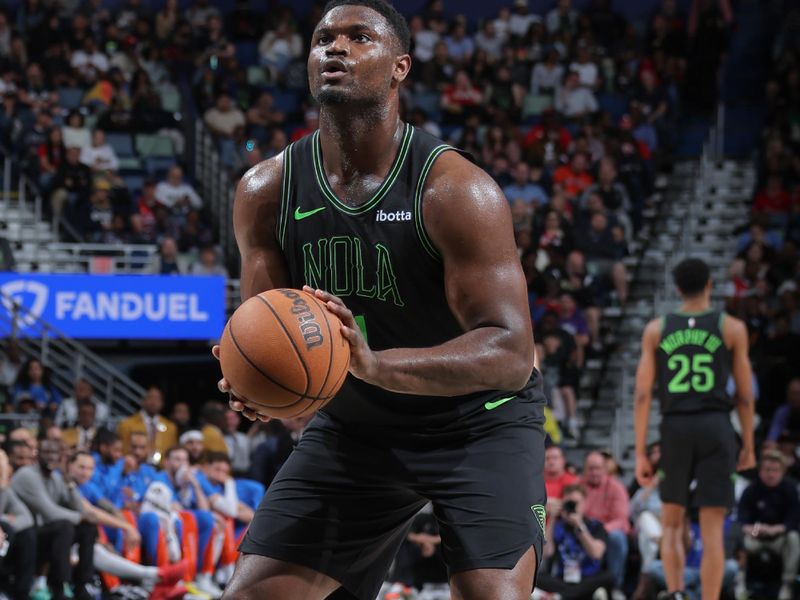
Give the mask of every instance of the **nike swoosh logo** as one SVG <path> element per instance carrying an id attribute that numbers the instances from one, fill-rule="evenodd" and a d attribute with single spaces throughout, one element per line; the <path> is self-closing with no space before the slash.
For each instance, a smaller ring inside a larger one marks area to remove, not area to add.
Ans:
<path id="1" fill-rule="evenodd" d="M 328 207 L 323 206 L 318 208 L 303 212 L 298 206 L 294 213 L 295 220 L 302 220 L 319 212 L 323 210 Z"/>
<path id="2" fill-rule="evenodd" d="M 486 402 L 484 406 L 487 411 L 491 411 L 507 402 L 516 398 L 516 395 L 503 398 L 493 401 Z"/>

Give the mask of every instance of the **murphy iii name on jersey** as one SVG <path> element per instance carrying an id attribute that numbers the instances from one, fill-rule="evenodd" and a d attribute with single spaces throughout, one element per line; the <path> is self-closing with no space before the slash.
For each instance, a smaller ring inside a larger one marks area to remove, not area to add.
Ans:
<path id="1" fill-rule="evenodd" d="M 318 239 L 315 245 L 309 242 L 302 246 L 305 282 L 312 287 L 327 290 L 333 294 L 342 297 L 353 295 L 385 301 L 391 300 L 396 306 L 404 306 L 397 280 L 396 273 L 390 251 L 385 245 L 378 243 L 371 247 L 367 246 L 360 238 L 344 235 Z M 365 266 L 365 251 L 370 254 Z"/>

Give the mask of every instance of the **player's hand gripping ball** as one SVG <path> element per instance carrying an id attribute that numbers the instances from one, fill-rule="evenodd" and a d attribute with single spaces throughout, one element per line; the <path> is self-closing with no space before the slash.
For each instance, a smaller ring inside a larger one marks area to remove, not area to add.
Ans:
<path id="1" fill-rule="evenodd" d="M 245 301 L 234 313 L 225 328 L 217 352 L 224 379 L 234 402 L 242 403 L 244 414 L 250 418 L 259 417 L 290 418 L 310 414 L 326 405 L 340 389 L 347 375 L 350 361 L 350 346 L 341 331 L 341 320 L 312 294 L 299 290 L 281 288 L 264 292 Z"/>

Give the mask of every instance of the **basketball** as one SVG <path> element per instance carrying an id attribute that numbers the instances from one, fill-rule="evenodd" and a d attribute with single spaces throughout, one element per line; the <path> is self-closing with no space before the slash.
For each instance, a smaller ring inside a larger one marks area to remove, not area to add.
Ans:
<path id="1" fill-rule="evenodd" d="M 307 292 L 291 289 L 273 289 L 259 294 L 247 300 L 232 315 L 225 328 L 220 343 L 220 359 L 223 376 L 228 380 L 233 393 L 259 412 L 275 418 L 290 418 L 309 414 L 325 406 L 340 389 L 347 375 L 350 358 L 349 344 L 341 333 L 341 320 L 325 307 L 324 303 Z"/>

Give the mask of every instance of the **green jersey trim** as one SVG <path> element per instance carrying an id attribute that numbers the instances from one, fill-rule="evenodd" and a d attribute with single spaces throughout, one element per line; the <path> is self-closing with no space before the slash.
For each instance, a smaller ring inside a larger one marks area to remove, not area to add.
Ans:
<path id="1" fill-rule="evenodd" d="M 281 249 L 285 251 L 285 244 L 286 228 L 289 218 L 291 198 L 292 180 L 292 158 L 293 142 L 285 149 L 283 154 L 284 158 L 282 183 L 279 215 L 277 225 L 277 238 Z"/>
<path id="2" fill-rule="evenodd" d="M 712 313 L 714 309 L 710 308 L 702 311 L 693 312 L 675 311 L 674 315 L 675 314 L 679 316 L 695 317 L 702 316 Z"/>
<path id="3" fill-rule="evenodd" d="M 323 165 L 321 146 L 318 129 L 314 134 L 312 141 L 312 154 L 316 181 L 321 192 L 336 208 L 349 215 L 361 215 L 375 207 L 387 194 L 397 179 L 408 153 L 414 133 L 414 128 L 406 122 L 403 138 L 394 162 L 382 184 L 375 193 L 367 202 L 355 207 L 349 206 L 340 200 L 329 184 Z"/>
<path id="4" fill-rule="evenodd" d="M 429 236 L 424 226 L 423 220 L 422 207 L 423 188 L 427 177 L 436 159 L 444 152 L 450 150 L 456 150 L 451 145 L 443 144 L 434 148 L 429 155 L 421 171 L 415 192 L 414 207 L 415 225 L 419 239 L 423 247 L 434 260 L 441 261 L 441 256 Z"/>
<path id="5" fill-rule="evenodd" d="M 726 313 L 723 311 L 721 311 L 719 316 L 718 323 L 718 327 L 722 338 L 724 335 L 724 329 L 723 329 Z"/>

